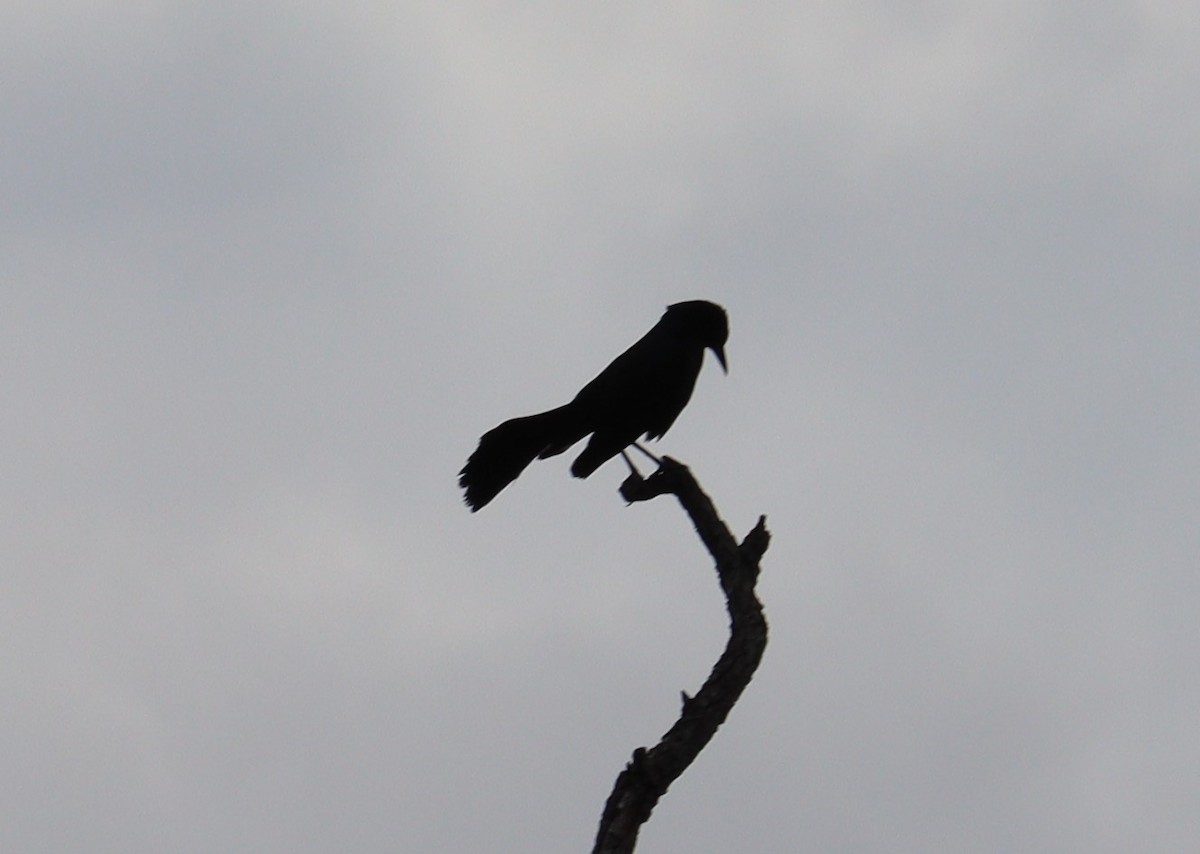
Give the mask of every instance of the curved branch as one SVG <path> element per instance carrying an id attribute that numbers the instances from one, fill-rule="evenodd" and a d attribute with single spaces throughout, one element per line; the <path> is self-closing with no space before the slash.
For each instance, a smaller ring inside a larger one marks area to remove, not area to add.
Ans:
<path id="1" fill-rule="evenodd" d="M 691 519 L 701 540 L 714 559 L 731 622 L 729 642 L 699 692 L 692 698 L 683 692 L 682 713 L 656 746 L 636 749 L 629 764 L 619 775 L 604 808 L 592 854 L 629 854 L 634 850 L 639 830 L 670 785 L 683 773 L 712 738 L 751 679 L 761 659 L 767 640 L 767 624 L 755 592 L 761 558 L 770 540 L 763 516 L 739 545 L 687 467 L 665 456 L 656 471 L 644 479 L 636 471 L 621 485 L 621 493 L 630 503 L 668 494 L 675 495 Z"/>

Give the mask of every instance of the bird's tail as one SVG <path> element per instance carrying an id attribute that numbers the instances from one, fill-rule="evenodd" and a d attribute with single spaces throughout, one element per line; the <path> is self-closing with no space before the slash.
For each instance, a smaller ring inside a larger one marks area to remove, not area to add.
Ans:
<path id="1" fill-rule="evenodd" d="M 465 501 L 472 511 L 476 511 L 488 503 L 536 458 L 544 458 L 562 452 L 585 436 L 587 431 L 580 427 L 573 408 L 568 404 L 552 410 L 506 421 L 483 435 L 476 450 L 469 457 L 459 476 L 459 484 L 465 491 Z"/>

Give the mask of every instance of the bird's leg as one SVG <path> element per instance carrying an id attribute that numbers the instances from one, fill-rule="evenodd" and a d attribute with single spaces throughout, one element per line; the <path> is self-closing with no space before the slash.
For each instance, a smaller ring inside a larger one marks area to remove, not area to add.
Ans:
<path id="1" fill-rule="evenodd" d="M 657 465 L 661 467 L 662 461 L 659 457 L 650 452 L 640 444 L 637 442 L 633 442 L 632 446 L 651 460 Z"/>
<path id="2" fill-rule="evenodd" d="M 629 475 L 621 484 L 619 490 L 620 494 L 624 497 L 627 503 L 632 503 L 634 499 L 630 496 L 641 494 L 645 479 L 635 465 L 625 449 L 621 449 L 620 454 L 626 463 L 630 471 Z"/>

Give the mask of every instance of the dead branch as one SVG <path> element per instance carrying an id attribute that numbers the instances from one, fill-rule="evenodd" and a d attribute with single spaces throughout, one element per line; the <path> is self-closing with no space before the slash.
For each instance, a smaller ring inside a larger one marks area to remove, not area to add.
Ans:
<path id="1" fill-rule="evenodd" d="M 730 616 L 730 636 L 725 649 L 695 697 L 683 693 L 681 716 L 653 748 L 636 748 L 628 765 L 619 775 L 604 808 L 592 854 L 632 854 L 639 830 L 670 785 L 686 770 L 717 731 L 751 679 L 761 659 L 767 640 L 767 624 L 755 591 L 761 557 L 768 547 L 770 536 L 763 516 L 739 545 L 687 467 L 668 457 L 663 457 L 657 470 L 645 479 L 635 472 L 621 485 L 621 493 L 630 503 L 648 500 L 663 494 L 674 494 L 691 519 L 700 538 L 713 557 Z"/>

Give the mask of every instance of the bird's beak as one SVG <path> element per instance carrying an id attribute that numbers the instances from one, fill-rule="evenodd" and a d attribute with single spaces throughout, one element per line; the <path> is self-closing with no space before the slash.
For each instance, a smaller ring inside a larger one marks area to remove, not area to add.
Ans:
<path id="1" fill-rule="evenodd" d="M 724 373 L 728 373 L 726 358 L 723 346 L 715 346 L 710 348 L 714 353 L 721 366 Z"/>

